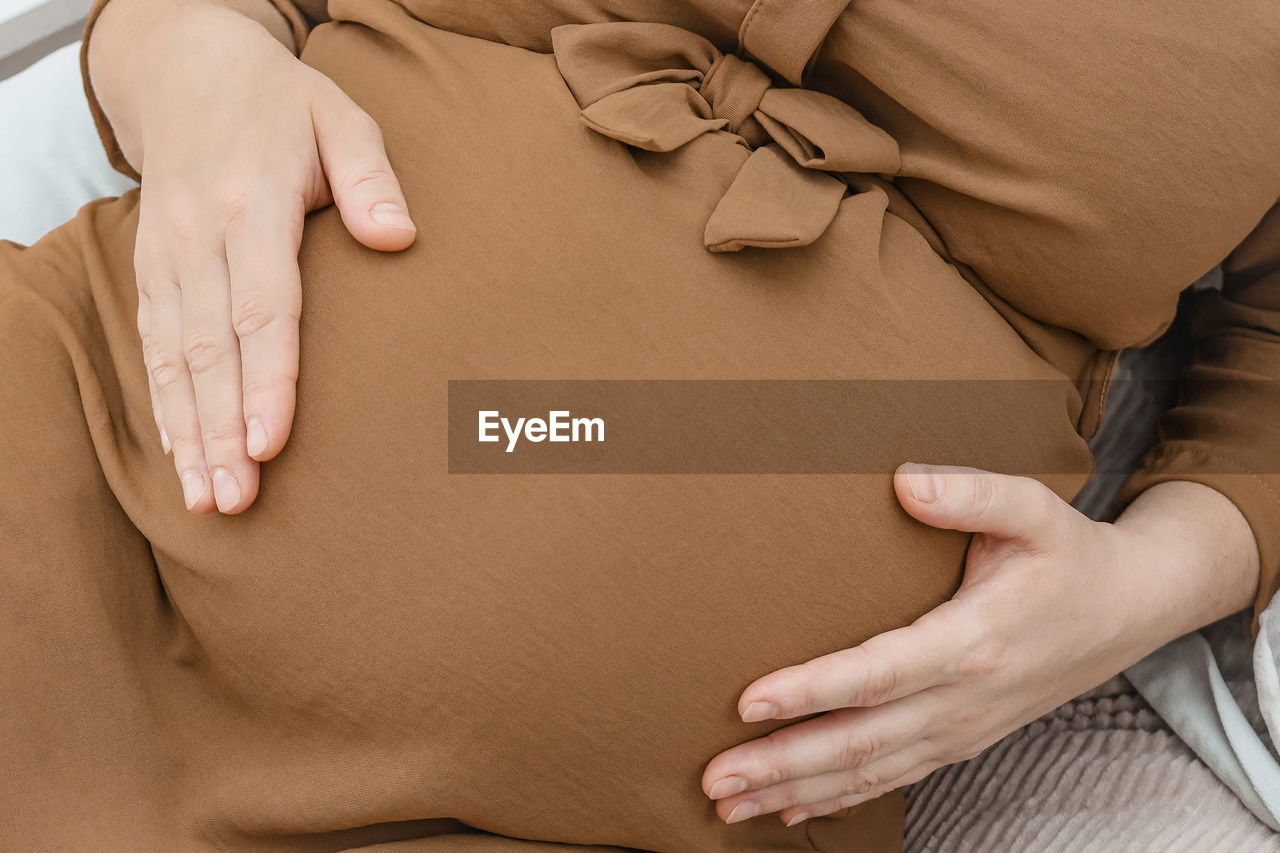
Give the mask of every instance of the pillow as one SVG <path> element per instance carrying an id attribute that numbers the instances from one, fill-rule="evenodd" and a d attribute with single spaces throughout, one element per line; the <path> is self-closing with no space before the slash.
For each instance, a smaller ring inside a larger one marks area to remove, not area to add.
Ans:
<path id="1" fill-rule="evenodd" d="M 111 168 L 106 158 L 85 99 L 79 63 L 79 42 L 60 48 L 23 71 L 0 82 L 0 185 L 5 188 L 0 203 L 0 238 L 30 244 L 71 217 L 80 206 L 95 198 L 117 195 L 137 185 Z"/>

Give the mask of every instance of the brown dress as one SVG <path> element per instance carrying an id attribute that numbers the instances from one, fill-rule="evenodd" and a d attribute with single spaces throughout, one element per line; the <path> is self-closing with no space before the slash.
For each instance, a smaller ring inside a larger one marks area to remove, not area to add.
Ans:
<path id="1" fill-rule="evenodd" d="M 450 379 L 1018 381 L 1039 389 L 1018 411 L 982 393 L 947 414 L 946 431 L 888 408 L 881 416 L 901 456 L 1037 473 L 1066 498 L 1084 483 L 1113 349 L 1150 340 L 1170 321 L 1179 291 L 1241 242 L 1278 199 L 1280 25 L 1270 0 L 1205 5 L 976 2 L 737 0 L 500 3 L 333 0 L 324 15 L 285 4 L 306 61 L 332 77 L 380 123 L 421 233 L 411 251 L 390 257 L 359 248 L 330 209 L 310 217 L 300 258 L 305 292 L 297 422 L 286 452 L 265 467 L 260 501 L 241 517 L 192 517 L 155 438 L 137 332 L 131 257 L 139 196 L 99 202 L 31 248 L 0 243 L 0 848 L 18 850 L 329 850 L 500 851 L 592 845 L 655 851 L 891 851 L 901 846 L 902 798 L 895 794 L 788 830 L 771 817 L 725 827 L 698 786 L 711 756 L 778 725 L 739 722 L 735 699 L 753 678 L 910 622 L 957 588 L 967 537 L 914 524 L 895 504 L 887 469 L 849 474 L 468 475 L 448 472 Z M 1280 214 L 1272 213 L 1231 261 L 1226 292 L 1205 298 L 1199 359 L 1152 463 L 1130 492 L 1162 478 L 1198 479 L 1226 492 L 1250 518 L 1263 552 L 1265 602 L 1280 562 L 1280 398 Z"/>

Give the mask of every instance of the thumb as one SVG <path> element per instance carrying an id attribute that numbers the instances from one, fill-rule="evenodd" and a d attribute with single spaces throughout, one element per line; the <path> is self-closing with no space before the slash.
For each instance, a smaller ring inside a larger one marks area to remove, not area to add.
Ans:
<path id="1" fill-rule="evenodd" d="M 1013 540 L 1034 549 L 1055 543 L 1065 503 L 1045 485 L 1031 478 L 1011 476 L 966 467 L 925 465 L 906 462 L 895 471 L 894 484 L 898 499 L 907 512 L 920 521 L 938 528 L 986 534 L 1000 539 Z"/>
<path id="2" fill-rule="evenodd" d="M 335 204 L 348 231 L 365 246 L 382 251 L 398 251 L 408 248 L 416 239 L 416 230 L 399 184 L 386 155 L 381 132 L 376 122 L 341 92 L 336 92 L 333 97 L 317 104 L 312 113 L 319 157 Z"/>

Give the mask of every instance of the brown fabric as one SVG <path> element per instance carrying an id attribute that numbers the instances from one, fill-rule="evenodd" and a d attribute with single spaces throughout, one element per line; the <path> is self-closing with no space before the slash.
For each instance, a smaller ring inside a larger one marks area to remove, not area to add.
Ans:
<path id="1" fill-rule="evenodd" d="M 1179 405 L 1159 421 L 1159 443 L 1150 452 L 1140 473 L 1127 482 L 1121 500 L 1130 500 L 1144 489 L 1161 481 L 1190 479 L 1202 482 L 1229 496 L 1249 520 L 1257 540 L 1263 567 L 1255 604 L 1253 630 L 1257 631 L 1257 618 L 1275 594 L 1280 580 L 1280 323 L 1280 206 L 1275 206 L 1223 266 L 1222 291 L 1207 291 L 1196 295 L 1190 330 L 1196 354 L 1184 377 Z"/>
<path id="2" fill-rule="evenodd" d="M 288 23 L 293 36 L 295 52 L 300 54 L 305 47 L 306 38 L 312 27 L 328 18 L 323 9 L 324 3 L 291 2 L 293 0 L 268 0 L 271 4 L 285 19 Z"/>
<path id="3" fill-rule="evenodd" d="M 1239 245 L 1280 196 L 1280 157 L 1274 156 L 1280 112 L 1280 14 L 1271 0 L 1235 0 L 1229 8 L 1204 6 L 1171 11 L 1164 0 L 1104 8 L 1079 0 L 1046 6 L 987 0 L 958 4 L 940 0 L 878 0 L 850 3 L 835 20 L 804 84 L 846 101 L 896 142 L 902 160 L 893 184 L 941 241 L 940 250 L 1038 353 L 1073 377 L 1085 398 L 1077 428 L 1091 436 L 1100 421 L 1115 349 L 1151 342 L 1171 323 L 1180 292 Z M 1268 274 L 1227 290 L 1210 316 L 1215 352 L 1192 375 L 1194 397 L 1213 398 L 1214 411 L 1185 407 L 1169 416 L 1178 442 L 1162 444 L 1125 494 L 1126 500 L 1160 479 L 1190 479 L 1219 489 L 1241 507 L 1259 541 L 1262 570 L 1258 612 L 1280 585 L 1279 422 L 1271 416 L 1277 396 L 1270 384 L 1280 362 L 1280 323 L 1273 311 L 1280 284 Z M 665 22 L 699 33 L 723 51 L 733 51 L 749 0 L 697 0 L 676 4 L 648 0 L 547 0 L 523 5 L 481 0 L 404 0 L 403 6 L 429 24 L 469 35 L 546 51 L 555 26 L 617 19 Z M 1274 234 L 1252 237 L 1253 250 L 1280 254 Z M 1226 375 L 1265 380 L 1229 388 L 1214 379 Z M 818 20 L 810 9 L 800 21 Z"/>
<path id="4" fill-rule="evenodd" d="M 977 396 L 932 461 L 961 463 L 996 449 L 1000 470 L 1088 470 L 1087 449 L 1077 430 L 1093 405 L 1070 391 L 1099 365 L 1097 347 L 1138 342 L 1165 324 L 1178 290 L 1238 242 L 1278 194 L 1269 146 L 1278 122 L 1263 85 L 1276 64 L 1274 24 L 1261 0 L 1213 17 L 1063 5 L 854 2 L 836 21 L 805 85 L 843 101 L 813 131 L 862 115 L 898 147 L 897 180 L 810 167 L 723 128 L 705 129 L 670 150 L 646 151 L 587 124 L 553 47 L 558 25 L 648 21 L 631 60 L 684 39 L 701 59 L 735 52 L 747 2 L 452 3 L 334 0 L 331 23 L 312 29 L 301 57 L 336 81 L 379 122 L 421 232 L 411 251 L 388 257 L 357 247 L 331 209 L 309 218 L 301 258 L 305 287 L 298 421 L 285 454 L 265 467 L 259 504 L 240 517 L 192 518 L 155 436 L 134 322 L 132 255 L 138 195 L 96 205 L 31 249 L 0 244 L 0 374 L 0 568 L 4 573 L 1 737 L 12 753 L 0 789 L 17 849 L 96 849 L 106 837 L 132 849 L 338 850 L 409 838 L 420 849 L 503 849 L 537 841 L 672 851 L 889 851 L 902 843 L 900 795 L 788 830 L 771 818 L 724 827 L 697 786 L 704 763 L 719 750 L 769 730 L 736 720 L 735 697 L 755 677 L 904 624 L 949 597 L 958 583 L 967 537 L 912 523 L 894 501 L 888 476 L 460 476 L 446 473 L 447 380 L 461 378 L 735 378 L 1034 379 L 1060 382 L 1065 393 L 1017 413 Z M 794 178 L 839 176 L 852 187 L 810 245 L 708 253 L 707 224 L 741 180 L 750 191 L 723 234 L 745 243 L 751 202 L 807 200 Z M 812 131 L 764 102 L 827 100 L 768 87 L 756 108 L 740 84 L 715 117 L 714 73 L 682 51 L 681 108 L 699 119 Z M 1198 426 L 1200 440 L 1267 438 L 1258 422 Z M 1064 498 L 1079 490 L 1083 474 L 1046 478 Z M 1151 45 L 1142 69 L 1117 57 L 1136 42 Z M 1274 360 L 1275 328 L 1248 338 Z M 904 443 L 932 427 L 896 418 Z M 794 47 L 786 60 L 804 66 L 815 46 Z M 743 176 L 754 158 L 770 177 Z"/>
<path id="5" fill-rule="evenodd" d="M 894 140 L 844 103 L 822 93 L 796 88 L 775 88 L 758 66 L 718 52 L 707 40 L 685 30 L 665 24 L 620 22 L 560 27 L 553 32 L 553 48 L 559 70 L 582 109 L 582 119 L 591 129 L 645 151 L 670 152 L 705 133 L 725 130 L 740 137 L 745 150 L 751 152 L 712 213 L 705 230 L 705 244 L 712 252 L 737 251 L 747 246 L 780 247 L 807 245 L 820 237 L 835 215 L 848 185 L 828 172 L 894 173 L 900 165 Z"/>
<path id="6" fill-rule="evenodd" d="M 813 57 L 818 51 L 827 33 L 850 0 L 756 0 L 745 16 L 739 30 L 739 49 L 744 55 L 770 67 L 789 82 L 799 85 Z"/>
<path id="7" fill-rule="evenodd" d="M 287 451 L 267 468 L 259 504 L 239 518 L 196 518 L 183 511 L 172 469 L 155 444 L 136 332 L 131 258 L 137 195 L 98 205 L 33 248 L 2 251 L 5 395 L 2 563 L 15 607 L 1 620 L 11 654 L 5 738 L 17 751 L 0 795 L 15 808 L 18 846 L 74 847 L 107 836 L 141 849 L 334 849 L 453 830 L 445 817 L 504 837 L 664 851 L 894 851 L 903 837 L 900 794 L 789 830 L 773 818 L 725 827 L 699 789 L 700 771 L 716 752 L 770 729 L 737 720 L 736 696 L 755 677 L 909 622 L 955 591 L 967 537 L 919 527 L 896 506 L 886 471 L 875 476 L 691 477 L 452 477 L 445 466 L 447 379 L 493 378 L 1027 378 L 1072 383 L 1028 348 L 1002 318 L 872 189 L 847 198 L 811 247 L 709 254 L 704 224 L 752 154 L 732 133 L 701 133 L 672 152 L 640 152 L 586 127 L 554 57 L 432 29 L 387 2 L 334 9 L 364 22 L 315 28 L 303 57 L 335 79 L 382 124 L 392 160 L 414 205 L 421 239 L 401 256 L 358 248 L 331 209 L 310 218 L 301 258 L 306 290 L 298 421 Z M 1002 406 L 976 401 L 947 452 L 958 460 L 995 444 L 1006 467 L 1087 471 L 1087 448 L 1074 429 L 1080 401 L 1063 392 L 1011 423 Z M 1051 481 L 1066 496 L 1085 480 L 1080 473 Z M 900 423 L 903 440 L 934 425 Z M 922 305 L 949 322 L 921 322 Z"/>

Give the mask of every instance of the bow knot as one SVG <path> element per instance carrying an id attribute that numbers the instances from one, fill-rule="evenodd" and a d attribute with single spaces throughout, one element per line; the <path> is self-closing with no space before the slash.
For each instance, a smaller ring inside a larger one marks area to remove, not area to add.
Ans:
<path id="1" fill-rule="evenodd" d="M 717 59 L 703 77 L 697 90 L 709 104 L 713 118 L 726 120 L 725 130 L 744 136 L 750 144 L 757 146 L 768 141 L 765 131 L 753 118 L 766 92 L 772 85 L 770 78 L 754 64 L 725 53 Z"/>
<path id="2" fill-rule="evenodd" d="M 735 251 L 746 246 L 779 247 L 808 245 L 819 237 L 835 217 L 848 185 L 835 172 L 894 174 L 900 169 L 899 149 L 893 139 L 844 102 L 825 94 L 800 88 L 780 88 L 755 64 L 717 50 L 709 41 L 680 27 L 653 23 L 615 22 L 555 27 L 551 36 L 558 68 L 580 106 L 582 120 L 596 132 L 641 149 L 666 153 L 689 143 L 704 133 L 721 132 L 737 134 L 745 153 L 741 167 L 707 222 L 704 240 L 711 252 Z"/>

